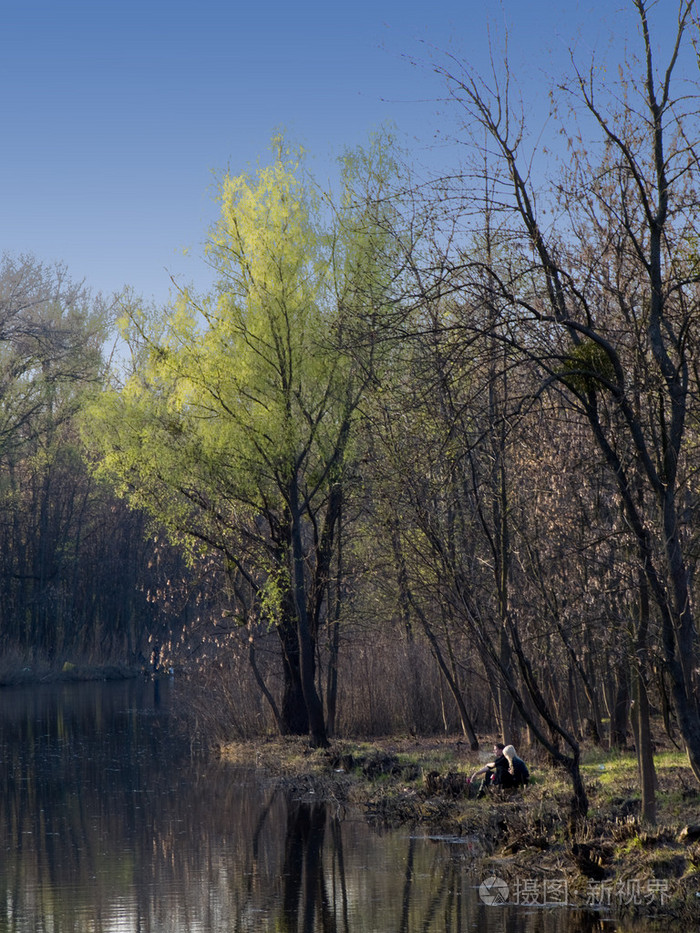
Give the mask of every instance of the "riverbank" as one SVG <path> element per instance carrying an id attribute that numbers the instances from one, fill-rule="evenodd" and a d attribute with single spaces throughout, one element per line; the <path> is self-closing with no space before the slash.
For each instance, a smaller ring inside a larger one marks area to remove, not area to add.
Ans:
<path id="1" fill-rule="evenodd" d="M 564 774 L 542 761 L 528 759 L 533 778 L 527 790 L 505 798 L 490 794 L 478 801 L 470 793 L 467 776 L 487 760 L 493 742 L 485 737 L 479 753 L 470 752 L 468 744 L 454 739 L 391 738 L 370 742 L 336 742 L 330 749 L 312 750 L 302 739 L 271 739 L 227 745 L 218 750 L 222 759 L 259 768 L 273 781 L 302 799 L 327 801 L 340 813 L 353 808 L 377 825 L 423 827 L 425 832 L 470 843 L 468 851 L 483 862 L 483 869 L 507 883 L 511 897 L 528 897 L 530 904 L 544 903 L 541 897 L 567 897 L 567 903 L 596 908 L 615 915 L 696 921 L 700 910 L 700 789 L 682 754 L 673 748 L 662 751 L 655 758 L 658 781 L 656 825 L 647 825 L 641 820 L 636 759 L 632 752 L 606 752 L 594 747 L 584 750 L 582 770 L 590 803 L 589 813 L 572 836 L 569 824 L 571 793 Z"/>

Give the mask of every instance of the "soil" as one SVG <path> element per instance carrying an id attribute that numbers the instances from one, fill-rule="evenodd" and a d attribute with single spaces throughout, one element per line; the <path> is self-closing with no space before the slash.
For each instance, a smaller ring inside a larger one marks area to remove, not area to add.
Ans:
<path id="1" fill-rule="evenodd" d="M 658 766 L 657 821 L 653 826 L 642 821 L 635 753 L 590 751 L 582 769 L 590 805 L 587 817 L 571 825 L 571 791 L 564 774 L 543 761 L 527 759 L 533 779 L 526 789 L 506 796 L 491 792 L 479 800 L 467 777 L 487 760 L 493 741 L 485 736 L 479 752 L 471 752 L 468 743 L 452 738 L 418 738 L 411 736 L 361 742 L 341 741 L 324 750 L 312 749 L 303 739 L 279 738 L 225 745 L 216 749 L 222 758 L 261 769 L 272 781 L 310 799 L 325 799 L 341 809 L 361 809 L 367 820 L 381 826 L 421 825 L 432 833 L 474 839 L 479 857 L 509 884 L 521 878 L 565 881 L 569 902 L 601 909 L 618 917 L 640 916 L 661 921 L 668 932 L 669 921 L 696 922 L 700 912 L 700 787 L 689 768 L 676 755 Z"/>

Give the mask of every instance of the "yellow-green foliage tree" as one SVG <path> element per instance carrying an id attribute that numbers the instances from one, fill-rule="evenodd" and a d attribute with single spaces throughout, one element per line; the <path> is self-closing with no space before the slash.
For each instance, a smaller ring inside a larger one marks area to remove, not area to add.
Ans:
<path id="1" fill-rule="evenodd" d="M 101 470 L 134 505 L 144 507 L 186 545 L 222 555 L 236 581 L 238 611 L 275 627 L 282 647 L 284 688 L 279 710 L 270 691 L 266 691 L 282 732 L 309 734 L 317 746 L 327 742 L 322 697 L 316 682 L 316 640 L 341 523 L 343 496 L 358 404 L 371 376 L 371 350 L 351 356 L 343 347 L 344 332 L 362 327 L 386 300 L 389 278 L 381 275 L 381 235 L 366 198 L 364 204 L 347 190 L 336 208 L 303 180 L 302 157 L 275 139 L 273 163 L 253 175 L 225 176 L 220 187 L 221 214 L 211 233 L 207 254 L 219 277 L 214 293 L 198 301 L 186 290 L 163 314 L 135 307 L 126 314 L 121 325 L 133 355 L 129 377 L 103 393 L 88 413 L 89 439 L 100 455 Z M 359 156 L 347 162 L 346 181 L 356 186 L 360 168 L 378 160 Z M 370 152 L 386 151 L 379 140 Z"/>

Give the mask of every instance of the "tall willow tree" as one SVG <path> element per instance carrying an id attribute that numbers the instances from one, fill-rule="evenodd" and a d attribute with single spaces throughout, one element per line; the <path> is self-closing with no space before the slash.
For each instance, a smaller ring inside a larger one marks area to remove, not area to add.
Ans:
<path id="1" fill-rule="evenodd" d="M 235 612 L 242 619 L 276 627 L 283 663 L 283 694 L 279 706 L 255 669 L 282 732 L 309 735 L 316 746 L 327 743 L 323 704 L 316 677 L 317 636 L 341 525 L 346 473 L 352 458 L 353 423 L 371 372 L 370 360 L 343 352 L 343 334 L 352 319 L 353 335 L 386 299 L 387 282 L 380 275 L 381 232 L 372 229 L 371 208 L 346 190 L 338 208 L 321 199 L 304 179 L 301 158 L 276 139 L 274 162 L 253 175 L 225 176 L 220 187 L 221 213 L 209 239 L 208 256 L 219 277 L 214 293 L 198 302 L 187 290 L 162 314 L 134 308 L 123 317 L 124 334 L 133 351 L 130 376 L 101 395 L 90 414 L 89 434 L 101 456 L 101 469 L 133 504 L 147 508 L 182 544 L 222 556 L 234 582 Z M 346 161 L 346 181 L 357 189 L 358 174 L 375 172 L 361 156 Z M 381 156 L 385 147 L 378 141 L 371 151 Z"/>

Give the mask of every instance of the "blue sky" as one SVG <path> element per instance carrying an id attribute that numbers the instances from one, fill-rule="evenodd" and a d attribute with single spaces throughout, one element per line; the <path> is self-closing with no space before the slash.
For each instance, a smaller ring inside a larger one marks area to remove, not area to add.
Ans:
<path id="1" fill-rule="evenodd" d="M 430 47 L 452 51 L 480 67 L 485 64 L 487 26 L 498 33 L 507 25 L 512 60 L 536 100 L 543 102 L 546 75 L 564 67 L 567 46 L 575 44 L 581 55 L 624 42 L 624 24 L 634 26 L 630 0 L 479 0 L 316 2 L 184 0 L 5 0 L 1 30 L 2 142 L 0 157 L 0 253 L 31 253 L 44 262 L 64 262 L 72 276 L 109 295 L 128 284 L 147 298 L 167 301 L 171 276 L 205 286 L 207 277 L 198 258 L 207 228 L 216 215 L 212 180 L 227 169 L 237 174 L 264 160 L 271 135 L 280 127 L 310 151 L 312 169 L 321 177 L 331 172 L 333 159 L 345 148 L 364 143 L 373 129 L 390 120 L 417 156 L 436 164 L 449 153 L 434 146 L 435 134 L 444 129 L 439 98 L 443 88 L 429 67 L 413 66 L 410 58 L 428 59 Z M 661 0 L 662 11 L 675 13 L 676 0 Z"/>

